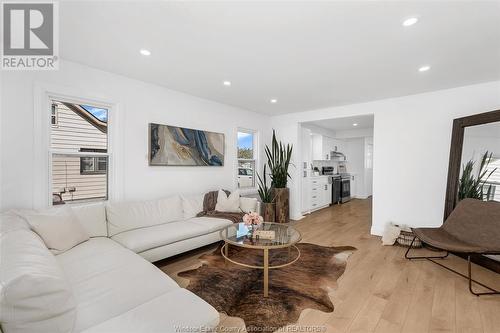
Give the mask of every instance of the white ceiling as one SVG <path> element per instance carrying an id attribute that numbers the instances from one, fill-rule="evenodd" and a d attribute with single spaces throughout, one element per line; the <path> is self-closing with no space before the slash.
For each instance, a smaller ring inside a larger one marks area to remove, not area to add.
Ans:
<path id="1" fill-rule="evenodd" d="M 337 132 L 340 131 L 362 129 L 372 129 L 374 126 L 374 119 L 373 115 L 361 115 L 363 116 L 358 116 L 338 118 L 328 119 L 318 121 L 308 122 L 303 123 L 307 128 L 307 125 L 311 125 L 319 127 Z M 352 125 L 357 123 L 357 126 Z"/>
<path id="2" fill-rule="evenodd" d="M 463 1 L 357 2 L 286 2 L 282 1 L 264 2 L 170 2 L 62 1 L 60 7 L 60 49 L 62 58 L 228 104 L 272 115 L 354 103 L 441 89 L 500 79 L 500 2 Z M 414 15 L 421 19 L 416 25 L 407 28 L 400 25 L 403 19 Z M 138 54 L 141 47 L 150 50 L 153 55 L 146 57 Z M 416 69 L 425 64 L 432 66 L 430 71 L 421 73 Z M 224 79 L 233 82 L 231 87 L 222 86 Z M 268 103 L 271 98 L 279 99 L 277 104 Z"/>

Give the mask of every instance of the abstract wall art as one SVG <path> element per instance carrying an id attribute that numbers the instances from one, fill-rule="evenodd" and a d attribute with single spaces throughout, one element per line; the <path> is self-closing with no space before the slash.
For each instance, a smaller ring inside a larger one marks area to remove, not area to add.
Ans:
<path id="1" fill-rule="evenodd" d="M 223 166 L 224 162 L 224 153 L 225 141 L 224 134 L 200 130 L 150 123 L 149 126 L 149 165 L 154 166 Z"/>

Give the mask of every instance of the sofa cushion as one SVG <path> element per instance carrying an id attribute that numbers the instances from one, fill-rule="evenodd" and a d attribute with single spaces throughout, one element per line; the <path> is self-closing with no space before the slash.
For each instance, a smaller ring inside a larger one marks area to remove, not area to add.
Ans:
<path id="1" fill-rule="evenodd" d="M 76 205 L 71 206 L 80 223 L 88 233 L 90 237 L 106 237 L 107 233 L 106 214 L 104 202 L 95 203 L 75 206 Z"/>
<path id="2" fill-rule="evenodd" d="M 150 333 L 181 332 L 183 331 L 196 332 L 210 332 L 218 325 L 219 319 L 219 313 L 210 305 L 187 290 L 180 288 L 155 298 L 133 309 L 87 330 L 83 333 L 122 333 L 126 332 L 135 333 L 139 332 Z"/>
<path id="3" fill-rule="evenodd" d="M 73 247 L 89 239 L 89 235 L 80 223 L 72 209 L 66 206 L 28 212 L 24 213 L 23 216 L 29 224 L 32 230 L 36 232 L 43 240 L 45 244 L 54 254 L 58 254 L 68 250 Z"/>
<path id="4" fill-rule="evenodd" d="M 215 208 L 216 211 L 223 212 L 241 212 L 240 205 L 240 194 L 238 190 L 237 190 L 233 192 L 228 196 L 223 190 L 219 190 L 218 192 L 217 201 Z"/>
<path id="5" fill-rule="evenodd" d="M 257 202 L 258 202 L 256 198 L 240 197 L 240 209 L 245 213 L 257 212 Z"/>
<path id="6" fill-rule="evenodd" d="M 111 238 L 125 247 L 137 253 L 186 239 L 209 233 L 209 227 L 194 223 L 190 223 L 187 221 L 182 221 L 158 225 L 146 228 L 137 229 L 117 234 Z"/>
<path id="7" fill-rule="evenodd" d="M 181 195 L 184 215 L 184 219 L 188 219 L 194 217 L 199 213 L 203 211 L 203 208 L 204 194 L 193 194 L 189 195 Z"/>
<path id="8" fill-rule="evenodd" d="M 5 233 L 8 232 L 18 230 L 30 230 L 29 224 L 28 224 L 26 220 L 17 215 L 15 212 L 11 211 L 8 212 L 0 214 L 0 235 Z"/>
<path id="9" fill-rule="evenodd" d="M 76 301 L 77 313 L 75 327 L 76 332 L 86 329 L 122 314 L 165 293 L 179 288 L 175 282 L 156 267 L 141 257 L 126 249 L 112 240 L 104 238 L 92 238 L 88 241 L 56 257 L 72 288 Z"/>
<path id="10" fill-rule="evenodd" d="M 36 234 L 29 230 L 23 229 L 18 229 L 0 234 L 0 284 L 1 288 L 0 299 L 0 321 L 4 332 L 72 332 L 76 317 L 76 305 L 70 285 L 56 259 Z"/>
<path id="11" fill-rule="evenodd" d="M 113 236 L 119 233 L 139 228 L 147 227 L 160 224 L 183 220 L 183 210 L 180 196 L 176 195 L 171 197 L 155 200 L 139 202 L 108 203 L 106 210 L 108 225 L 108 232 L 109 236 Z"/>
<path id="12" fill-rule="evenodd" d="M 230 220 L 218 218 L 208 217 L 195 217 L 197 218 L 192 218 L 186 221 L 187 222 L 196 224 L 202 226 L 207 229 L 207 233 L 218 231 L 229 225 L 233 224 Z"/>

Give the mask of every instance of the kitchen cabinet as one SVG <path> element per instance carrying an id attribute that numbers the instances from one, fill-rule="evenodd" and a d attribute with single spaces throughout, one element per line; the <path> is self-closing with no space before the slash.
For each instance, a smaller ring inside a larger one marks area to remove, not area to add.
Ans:
<path id="1" fill-rule="evenodd" d="M 310 206 L 308 210 L 313 211 L 329 206 L 331 202 L 331 197 L 332 193 L 331 188 L 332 184 L 328 184 L 328 176 L 321 176 L 319 177 L 311 177 L 309 180 L 309 185 L 307 189 L 303 193 L 303 195 L 308 197 Z"/>
<path id="2" fill-rule="evenodd" d="M 344 142 L 341 140 L 321 135 L 317 134 L 312 134 L 312 160 L 331 160 L 331 151 L 343 152 L 344 146 Z"/>

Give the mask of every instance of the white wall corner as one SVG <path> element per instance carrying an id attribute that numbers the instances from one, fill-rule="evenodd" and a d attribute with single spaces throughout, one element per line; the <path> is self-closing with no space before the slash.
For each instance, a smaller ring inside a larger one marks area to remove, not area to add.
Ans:
<path id="1" fill-rule="evenodd" d="M 385 228 L 385 225 L 383 226 L 372 224 L 372 226 L 370 232 L 373 235 L 378 236 L 382 236 Z"/>

